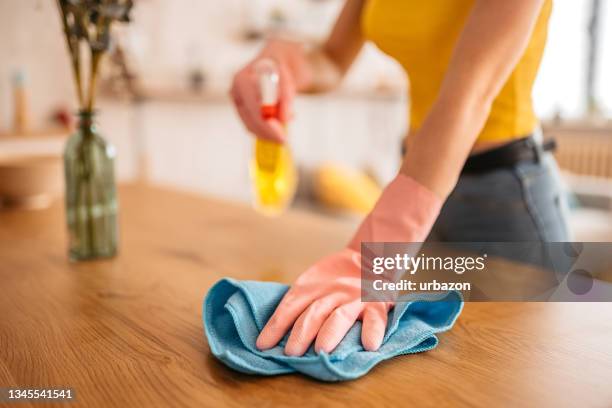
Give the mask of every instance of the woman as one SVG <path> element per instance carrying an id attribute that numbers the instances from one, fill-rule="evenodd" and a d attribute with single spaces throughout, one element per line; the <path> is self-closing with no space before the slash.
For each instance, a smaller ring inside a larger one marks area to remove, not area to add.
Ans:
<path id="1" fill-rule="evenodd" d="M 332 352 L 357 319 L 362 321 L 362 344 L 366 350 L 378 350 L 384 337 L 388 312 L 394 302 L 360 302 L 360 242 L 422 242 L 428 238 L 450 241 L 568 241 L 557 167 L 552 157 L 533 135 L 539 126 L 532 107 L 531 92 L 545 44 L 552 0 L 427 0 L 347 0 L 330 36 L 322 46 L 307 51 L 299 44 L 279 40 L 269 42 L 258 57 L 235 76 L 231 93 L 239 114 L 248 129 L 259 137 L 284 142 L 283 125 L 278 121 L 260 119 L 257 81 L 253 66 L 258 59 L 268 57 L 276 60 L 280 68 L 280 121 L 287 121 L 291 115 L 295 92 L 322 92 L 337 86 L 367 38 L 402 65 L 410 78 L 410 130 L 404 144 L 405 156 L 399 173 L 384 191 L 372 212 L 366 217 L 347 248 L 318 262 L 300 276 L 283 299 L 259 336 L 256 347 L 263 349 L 273 348 L 290 329 L 285 354 L 297 356 L 304 354 L 313 342 L 317 352 Z"/>

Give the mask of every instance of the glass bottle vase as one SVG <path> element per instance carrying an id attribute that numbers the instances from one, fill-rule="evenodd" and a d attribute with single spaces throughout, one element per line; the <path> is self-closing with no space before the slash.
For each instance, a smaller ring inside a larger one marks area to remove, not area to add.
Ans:
<path id="1" fill-rule="evenodd" d="M 66 216 L 69 239 L 69 257 L 73 260 L 82 260 L 111 257 L 116 254 L 118 241 L 117 214 L 118 210 L 114 172 L 115 148 L 99 135 L 94 124 L 94 111 L 80 111 L 77 131 L 68 140 L 64 151 Z"/>

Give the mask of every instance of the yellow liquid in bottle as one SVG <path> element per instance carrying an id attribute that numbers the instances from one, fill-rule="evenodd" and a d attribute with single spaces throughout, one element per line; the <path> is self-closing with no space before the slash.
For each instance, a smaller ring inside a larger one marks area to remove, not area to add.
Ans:
<path id="1" fill-rule="evenodd" d="M 251 166 L 251 175 L 253 183 L 254 193 L 254 202 L 256 209 L 267 215 L 277 215 L 281 213 L 289 206 L 293 199 L 297 184 L 297 175 L 291 154 L 287 146 L 282 144 L 270 141 L 258 139 L 255 143 L 255 149 L 254 156 Z"/>

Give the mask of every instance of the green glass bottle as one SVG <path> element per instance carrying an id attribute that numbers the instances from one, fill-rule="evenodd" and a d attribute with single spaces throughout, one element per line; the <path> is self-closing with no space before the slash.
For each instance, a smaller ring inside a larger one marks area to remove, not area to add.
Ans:
<path id="1" fill-rule="evenodd" d="M 115 148 L 99 135 L 94 124 L 94 112 L 82 110 L 79 114 L 79 121 L 76 133 L 69 138 L 64 152 L 66 216 L 69 236 L 69 257 L 74 260 L 82 260 L 111 257 L 117 253 L 117 214 L 118 210 L 114 172 Z"/>

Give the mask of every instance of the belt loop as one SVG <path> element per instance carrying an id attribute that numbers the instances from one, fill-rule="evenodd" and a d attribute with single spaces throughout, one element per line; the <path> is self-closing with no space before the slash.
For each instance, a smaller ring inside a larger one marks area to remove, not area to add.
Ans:
<path id="1" fill-rule="evenodd" d="M 542 144 L 544 139 L 543 135 L 543 131 L 540 125 L 537 125 L 534 130 L 532 134 L 532 137 L 536 143 L 541 145 Z"/>
<path id="2" fill-rule="evenodd" d="M 541 162 L 543 153 L 544 153 L 542 146 L 543 140 L 543 133 L 542 128 L 538 125 L 534 130 L 529 140 L 530 140 L 535 156 L 535 162 L 539 164 Z"/>

